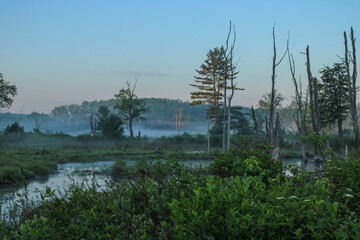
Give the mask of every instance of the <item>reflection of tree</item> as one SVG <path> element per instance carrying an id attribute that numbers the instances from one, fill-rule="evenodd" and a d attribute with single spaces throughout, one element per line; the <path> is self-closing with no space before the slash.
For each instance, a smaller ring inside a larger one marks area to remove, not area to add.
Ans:
<path id="1" fill-rule="evenodd" d="M 176 129 L 179 129 L 180 131 L 181 127 L 181 122 L 183 109 L 182 106 L 181 107 L 175 110 L 175 117 L 176 125 Z"/>

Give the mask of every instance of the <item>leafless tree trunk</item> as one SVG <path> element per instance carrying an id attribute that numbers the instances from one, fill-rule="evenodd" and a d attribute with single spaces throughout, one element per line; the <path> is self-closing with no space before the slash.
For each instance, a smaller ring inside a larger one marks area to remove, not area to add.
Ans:
<path id="1" fill-rule="evenodd" d="M 276 116 L 276 120 L 274 132 L 274 149 L 272 153 L 272 157 L 274 160 L 276 162 L 280 160 L 279 148 L 280 138 L 280 121 L 279 114 L 277 111 Z"/>
<path id="2" fill-rule="evenodd" d="M 290 70 L 293 82 L 295 89 L 296 114 L 296 118 L 293 114 L 293 118 L 295 123 L 297 127 L 297 134 L 299 138 L 300 139 L 306 136 L 306 119 L 307 99 L 307 95 L 305 99 L 305 104 L 303 98 L 301 81 L 301 77 L 300 75 L 299 86 L 298 85 L 296 77 L 296 71 L 295 62 L 292 55 L 288 49 L 288 55 Z M 307 170 L 306 169 L 308 162 L 308 161 L 306 153 L 306 144 L 300 140 L 300 143 L 302 155 L 302 166 L 303 170 Z"/>
<path id="3" fill-rule="evenodd" d="M 224 82 L 224 98 L 223 115 L 223 134 L 222 151 L 225 152 L 226 152 L 227 149 L 226 144 L 226 123 L 227 105 L 227 73 L 225 73 Z"/>
<path id="4" fill-rule="evenodd" d="M 275 101 L 275 87 L 276 71 L 276 67 L 281 63 L 287 52 L 287 49 L 284 54 L 278 62 L 277 61 L 277 57 L 275 33 L 275 27 L 273 27 L 273 59 L 272 68 L 271 83 L 272 81 L 271 94 L 270 104 L 269 115 L 269 119 L 267 127 L 266 126 L 267 132 L 267 138 L 268 144 L 273 144 L 275 139 L 274 138 L 274 133 L 273 135 L 274 129 L 274 121 Z"/>
<path id="5" fill-rule="evenodd" d="M 232 25 L 230 20 L 230 25 L 228 34 L 226 42 L 226 47 L 223 51 L 225 62 L 225 68 L 223 73 L 224 77 L 224 96 L 223 117 L 223 132 L 222 147 L 222 151 L 225 152 L 227 151 L 226 142 L 226 133 L 227 135 L 226 128 L 226 124 L 227 104 L 227 82 L 229 75 L 229 68 L 228 49 L 228 43 L 232 29 Z"/>
<path id="6" fill-rule="evenodd" d="M 352 26 L 351 28 L 350 38 L 352 49 L 352 54 L 350 55 L 350 53 L 348 50 L 347 35 L 345 31 L 344 34 L 345 56 L 345 61 L 347 76 L 349 93 L 349 97 L 350 113 L 352 121 L 355 136 L 356 148 L 360 150 L 360 140 L 358 124 L 358 119 L 356 105 L 356 86 L 357 70 L 356 53 L 355 42 L 356 40 L 354 36 L 353 30 Z M 350 75 L 350 62 L 352 63 L 353 67 L 352 75 Z M 349 54 L 351 57 L 349 61 Z"/>
<path id="7" fill-rule="evenodd" d="M 230 25 L 228 37 L 226 41 L 226 50 L 230 50 L 229 51 L 226 55 L 227 68 L 226 70 L 228 77 L 230 81 L 230 86 L 228 87 L 231 92 L 229 95 L 228 99 L 227 114 L 227 142 L 226 147 L 227 145 L 227 151 L 229 151 L 231 143 L 231 103 L 236 89 L 237 90 L 244 90 L 244 89 L 236 87 L 236 83 L 234 83 L 235 78 L 238 73 L 236 69 L 238 62 L 234 63 L 233 56 L 234 49 L 236 41 L 236 35 L 235 26 L 233 32 L 234 36 L 233 38 L 233 42 L 229 49 L 229 45 L 228 43 L 230 35 L 232 28 L 231 23 L 230 21 Z M 225 118 L 225 113 L 224 116 Z"/>
<path id="8" fill-rule="evenodd" d="M 306 63 L 308 78 L 309 87 L 310 103 L 311 114 L 313 129 L 314 132 L 316 137 L 319 137 L 320 132 L 319 117 L 318 95 L 317 80 L 317 79 L 312 77 L 310 61 L 309 50 L 309 46 L 307 46 L 306 51 L 306 57 L 307 61 Z M 314 150 L 315 168 L 319 170 L 320 164 L 320 150 L 318 144 L 314 144 Z"/>

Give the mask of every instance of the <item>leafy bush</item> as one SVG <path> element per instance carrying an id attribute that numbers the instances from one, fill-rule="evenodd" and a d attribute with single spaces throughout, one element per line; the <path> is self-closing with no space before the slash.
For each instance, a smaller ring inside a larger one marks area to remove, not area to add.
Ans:
<path id="1" fill-rule="evenodd" d="M 250 175 L 254 176 L 260 174 L 260 169 L 265 169 L 264 172 L 269 176 L 274 177 L 283 171 L 281 162 L 274 162 L 271 157 L 270 151 L 271 149 L 265 146 L 261 145 L 255 145 L 251 148 L 241 149 L 239 148 L 233 149 L 228 153 L 226 153 L 215 159 L 213 163 L 210 166 L 210 172 L 221 177 L 240 176 Z M 260 167 L 255 169 L 251 172 L 246 172 L 246 160 L 253 159 L 254 164 Z"/>
<path id="2" fill-rule="evenodd" d="M 345 160 L 338 159 L 328 160 L 324 167 L 325 175 L 329 180 L 329 186 L 328 186 L 332 193 L 332 198 L 336 201 L 341 202 L 347 205 L 351 210 L 356 212 L 359 217 L 360 215 L 360 151 L 353 151 L 347 159 Z"/>

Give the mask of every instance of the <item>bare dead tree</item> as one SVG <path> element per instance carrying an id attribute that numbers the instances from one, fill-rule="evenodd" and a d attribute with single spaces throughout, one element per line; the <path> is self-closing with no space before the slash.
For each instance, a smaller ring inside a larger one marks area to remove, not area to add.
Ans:
<path id="1" fill-rule="evenodd" d="M 344 34 L 345 56 L 345 61 L 347 77 L 349 93 L 349 98 L 350 114 L 352 121 L 355 136 L 356 148 L 360 150 L 360 140 L 358 124 L 358 119 L 356 105 L 356 85 L 357 71 L 356 52 L 355 43 L 356 39 L 354 36 L 353 29 L 351 26 L 350 39 L 352 48 L 352 52 L 350 53 L 348 49 L 347 35 L 345 30 Z M 350 62 L 352 63 L 352 75 L 350 75 Z M 350 56 L 350 60 L 349 59 Z"/>
<path id="2" fill-rule="evenodd" d="M 226 123 L 227 105 L 227 81 L 229 76 L 228 73 L 228 67 L 229 63 L 228 56 L 228 42 L 231 34 L 232 28 L 232 24 L 230 20 L 230 25 L 228 34 L 226 42 L 226 49 L 223 48 L 222 47 L 225 60 L 225 66 L 226 64 L 224 71 L 224 90 L 223 97 L 224 101 L 223 112 L 223 133 L 222 146 L 222 150 L 224 153 L 227 149 L 226 144 Z"/>
<path id="3" fill-rule="evenodd" d="M 223 152 L 227 151 L 230 147 L 231 135 L 230 128 L 231 130 L 231 102 L 234 95 L 235 90 L 244 90 L 236 87 L 236 83 L 234 83 L 234 79 L 235 79 L 238 72 L 236 71 L 237 63 L 234 63 L 233 58 L 233 54 L 236 41 L 236 35 L 235 28 L 232 24 L 230 20 L 229 32 L 226 41 L 226 45 L 224 49 L 223 47 L 224 53 L 223 51 L 225 61 L 224 78 L 224 92 L 223 96 L 224 98 L 223 121 Z M 232 31 L 233 33 L 233 42 L 229 47 L 229 42 L 230 38 Z M 232 90 L 228 98 L 227 96 L 227 90 Z M 230 80 L 230 86 L 228 86 L 228 80 Z"/>
<path id="4" fill-rule="evenodd" d="M 272 153 L 272 157 L 274 160 L 276 162 L 280 160 L 279 148 L 280 140 L 280 119 L 278 111 L 276 114 L 276 120 L 274 132 L 274 149 Z"/>
<path id="5" fill-rule="evenodd" d="M 44 118 L 43 114 L 40 114 L 36 112 L 32 113 L 31 116 L 32 114 L 34 118 L 35 126 L 34 131 L 36 132 L 40 132 L 40 129 L 45 122 L 46 124 L 47 119 L 45 118 Z"/>
<path id="6" fill-rule="evenodd" d="M 317 79 L 312 76 L 310 60 L 309 47 L 308 45 L 306 48 L 306 63 L 308 79 L 310 100 L 310 106 L 312 122 L 313 130 L 316 137 L 319 138 L 320 133 L 319 114 L 318 96 L 318 92 Z M 319 169 L 320 165 L 320 147 L 319 145 L 315 143 L 314 146 L 314 153 L 315 165 L 316 169 Z"/>
<path id="7" fill-rule="evenodd" d="M 306 118 L 307 100 L 307 96 L 306 94 L 305 101 L 304 103 L 301 80 L 301 76 L 300 74 L 299 85 L 296 76 L 296 71 L 295 62 L 293 56 L 288 49 L 288 56 L 290 71 L 293 82 L 295 89 L 296 115 L 292 115 L 297 128 L 297 135 L 299 139 L 300 139 L 306 136 Z M 305 171 L 308 161 L 306 153 L 306 144 L 302 141 L 300 141 L 300 143 L 302 154 L 302 167 Z"/>
<path id="8" fill-rule="evenodd" d="M 273 54 L 272 71 L 271 80 L 272 84 L 271 91 L 271 97 L 270 101 L 269 118 L 268 125 L 266 126 L 267 132 L 266 130 L 267 136 L 267 140 L 268 144 L 273 144 L 274 142 L 274 133 L 273 135 L 274 127 L 274 121 L 275 101 L 275 80 L 277 76 L 276 73 L 276 67 L 280 65 L 280 64 L 284 58 L 287 52 L 287 50 L 285 51 L 283 55 L 278 62 L 277 59 L 276 41 L 275 34 L 275 27 L 273 27 Z"/>
<path id="9" fill-rule="evenodd" d="M 236 71 L 236 70 L 238 63 L 238 61 L 234 64 L 233 55 L 234 49 L 236 41 L 236 33 L 235 28 L 234 26 L 233 35 L 234 33 L 233 41 L 232 45 L 230 47 L 229 52 L 226 57 L 226 58 L 228 65 L 227 67 L 228 77 L 230 81 L 230 86 L 228 87 L 230 91 L 231 91 L 227 100 L 228 102 L 227 113 L 227 142 L 226 147 L 227 145 L 227 151 L 229 151 L 231 143 L 231 104 L 234 94 L 236 90 L 245 90 L 242 88 L 238 88 L 236 87 L 237 83 L 234 82 L 236 75 L 240 72 Z M 228 37 L 226 41 L 226 49 L 228 49 L 228 44 L 231 31 L 231 21 L 230 23 L 230 27 Z M 226 114 L 224 114 L 224 118 L 225 116 Z"/>

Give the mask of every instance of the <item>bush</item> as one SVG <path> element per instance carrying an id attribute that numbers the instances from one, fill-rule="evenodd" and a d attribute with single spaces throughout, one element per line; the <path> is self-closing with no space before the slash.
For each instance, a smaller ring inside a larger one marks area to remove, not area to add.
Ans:
<path id="1" fill-rule="evenodd" d="M 8 135 L 12 133 L 24 133 L 24 127 L 21 127 L 18 122 L 15 122 L 9 125 L 5 128 L 4 133 L 6 135 Z"/>
<path id="2" fill-rule="evenodd" d="M 274 177 L 283 171 L 281 162 L 273 162 L 271 155 L 271 149 L 263 145 L 255 145 L 251 148 L 242 149 L 240 148 L 234 148 L 228 153 L 222 154 L 218 159 L 217 157 L 210 166 L 210 171 L 214 174 L 221 177 L 240 176 L 250 175 L 254 176 L 260 174 L 260 167 L 270 177 Z M 255 169 L 251 172 L 246 172 L 246 161 L 252 158 L 255 165 L 259 166 L 259 169 Z"/>
<path id="3" fill-rule="evenodd" d="M 356 212 L 359 217 L 360 215 L 360 151 L 353 151 L 346 160 L 336 159 L 328 160 L 324 167 L 325 177 L 329 178 L 329 187 L 332 193 L 332 198 L 336 201 L 341 202 L 347 205 L 351 210 Z"/>

